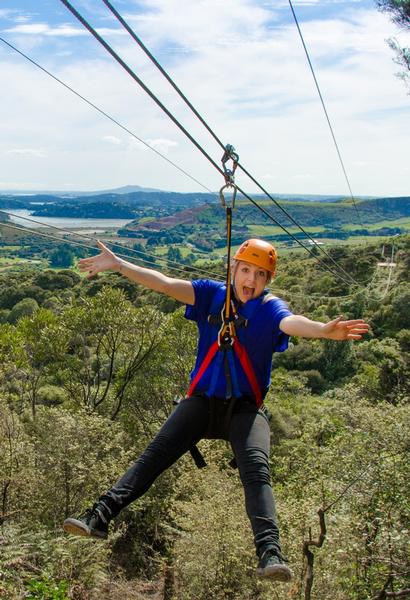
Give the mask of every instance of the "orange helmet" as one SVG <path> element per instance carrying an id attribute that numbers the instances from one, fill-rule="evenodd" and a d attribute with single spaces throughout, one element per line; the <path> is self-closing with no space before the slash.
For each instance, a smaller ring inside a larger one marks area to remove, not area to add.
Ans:
<path id="1" fill-rule="evenodd" d="M 258 266 L 266 270 L 272 274 L 275 272 L 277 259 L 277 253 L 274 247 L 267 242 L 259 239 L 249 239 L 242 243 L 242 244 L 236 252 L 233 258 L 240 261 L 245 261 Z"/>

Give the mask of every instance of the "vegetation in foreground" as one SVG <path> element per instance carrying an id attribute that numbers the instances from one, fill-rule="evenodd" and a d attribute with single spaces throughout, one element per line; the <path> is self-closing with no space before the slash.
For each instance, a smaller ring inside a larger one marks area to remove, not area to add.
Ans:
<path id="1" fill-rule="evenodd" d="M 209 466 L 199 472 L 187 456 L 157 481 L 149 493 L 120 515 L 107 542 L 65 537 L 60 526 L 65 517 L 79 513 L 124 470 L 142 449 L 172 408 L 172 399 L 185 393 L 195 348 L 195 330 L 172 301 L 143 290 L 113 274 L 86 283 L 73 271 L 3 271 L 0 286 L 0 597 L 7 599 L 76 599 L 253 600 L 314 598 L 318 600 L 363 600 L 387 597 L 410 589 L 408 544 L 410 524 L 408 451 L 410 446 L 409 368 L 410 328 L 409 236 L 395 238 L 397 268 L 377 267 L 381 246 L 332 249 L 332 257 L 359 282 L 356 288 L 336 279 L 311 258 L 289 255 L 281 261 L 273 289 L 288 300 L 293 310 L 320 319 L 363 316 L 372 323 L 372 335 L 355 345 L 293 339 L 291 349 L 276 357 L 267 403 L 272 413 L 272 472 L 284 547 L 297 576 L 288 588 L 259 582 L 254 575 L 255 558 L 237 472 L 230 467 L 231 451 L 223 441 L 204 441 L 200 444 Z M 327 534 L 320 548 L 310 544 L 319 541 L 325 525 Z M 386 256 L 391 248 L 386 240 Z"/>

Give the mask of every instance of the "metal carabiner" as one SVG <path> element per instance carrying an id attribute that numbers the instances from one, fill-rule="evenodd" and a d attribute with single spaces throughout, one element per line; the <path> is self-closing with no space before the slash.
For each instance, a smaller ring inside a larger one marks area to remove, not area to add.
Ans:
<path id="1" fill-rule="evenodd" d="M 237 193 L 237 186 L 233 183 L 226 183 L 220 190 L 219 194 L 222 207 L 225 208 L 229 207 L 233 209 L 235 205 L 235 201 Z M 228 205 L 227 204 L 225 199 L 224 190 L 229 188 L 233 188 L 231 202 L 230 206 Z"/>

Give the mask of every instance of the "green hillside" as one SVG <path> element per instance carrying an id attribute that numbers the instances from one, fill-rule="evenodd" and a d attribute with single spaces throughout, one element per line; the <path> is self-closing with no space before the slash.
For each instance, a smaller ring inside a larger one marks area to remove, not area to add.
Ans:
<path id="1" fill-rule="evenodd" d="M 271 219 L 248 201 L 238 200 L 233 218 L 233 241 L 237 244 L 247 237 L 256 236 L 264 237 L 275 242 L 292 243 L 292 237 L 287 234 L 286 229 L 295 237 L 306 240 L 306 236 L 294 223 L 300 224 L 308 233 L 316 238 L 328 240 L 340 240 L 356 237 L 392 235 L 409 231 L 410 205 L 410 197 L 366 200 L 353 204 L 345 200 L 331 203 L 323 202 L 280 202 L 283 209 L 292 217 L 293 221 L 270 200 L 259 200 L 258 204 L 269 213 Z M 190 209 L 183 209 L 166 216 L 134 221 L 119 232 L 121 236 L 134 237 L 147 240 L 150 246 L 191 243 L 194 247 L 210 251 L 224 246 L 225 218 L 223 208 L 216 204 L 209 204 Z"/>
<path id="2" fill-rule="evenodd" d="M 271 387 L 265 402 L 272 413 L 271 475 L 277 501 L 283 548 L 296 575 L 291 588 L 258 581 L 254 575 L 255 556 L 238 473 L 228 465 L 233 455 L 228 443 L 206 439 L 199 444 L 209 466 L 199 471 L 187 455 L 158 480 L 147 494 L 129 506 L 115 521 L 108 541 L 67 537 L 60 528 L 65 517 L 79 514 L 110 486 L 144 448 L 172 409 L 173 398 L 185 395 L 195 354 L 196 332 L 177 302 L 145 290 L 112 272 L 86 282 L 72 269 L 58 270 L 26 268 L 3 270 L 0 282 L 0 597 L 6 599 L 149 600 L 266 600 L 304 597 L 306 568 L 305 542 L 319 538 L 319 508 L 328 531 L 322 547 L 310 547 L 315 557 L 313 592 L 316 600 L 366 600 L 380 596 L 393 568 L 395 589 L 407 589 L 410 567 L 408 549 L 410 477 L 408 455 L 410 444 L 410 280 L 410 239 L 408 235 L 351 248 L 339 246 L 329 249 L 332 259 L 355 279 L 354 284 L 333 275 L 311 256 L 280 252 L 277 276 L 271 290 L 288 301 L 293 311 L 324 321 L 342 314 L 348 318 L 366 318 L 372 330 L 363 342 L 345 343 L 294 338 L 288 351 L 275 355 Z M 379 266 L 380 259 L 391 255 L 394 240 L 395 267 Z M 208 266 L 224 276 L 220 261 Z"/>

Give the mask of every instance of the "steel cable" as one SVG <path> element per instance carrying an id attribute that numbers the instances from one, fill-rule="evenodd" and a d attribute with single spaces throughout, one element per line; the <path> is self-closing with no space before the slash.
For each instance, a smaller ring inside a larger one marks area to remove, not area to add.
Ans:
<path id="1" fill-rule="evenodd" d="M 140 38 L 129 25 L 127 22 L 115 8 L 109 0 L 101 0 L 109 9 L 129 34 L 158 69 L 185 103 L 199 120 L 206 129 L 222 149 L 225 149 L 225 145 L 193 105 L 184 93 L 145 45 Z M 355 283 L 357 283 L 326 251 L 326 250 L 319 246 L 311 236 L 292 216 L 251 174 L 239 161 L 238 166 L 259 188 L 306 236 L 317 248 L 349 278 Z M 349 187 L 350 190 L 350 185 L 348 181 Z M 342 162 L 343 170 L 344 166 Z"/>
<path id="2" fill-rule="evenodd" d="M 359 222 L 363 228 L 364 226 L 355 200 L 353 194 L 349 179 L 339 147 L 336 138 L 321 91 L 310 57 L 296 14 L 293 7 L 292 0 L 288 0 L 295 23 L 304 49 L 307 59 L 315 84 L 321 103 L 332 137 L 343 172 L 350 194 L 352 200 L 358 216 Z"/>
<path id="3" fill-rule="evenodd" d="M 220 174 L 225 175 L 223 170 L 219 166 L 209 155 L 178 120 L 165 106 L 124 61 L 87 21 L 71 4 L 68 0 L 60 0 L 70 11 L 110 54 L 142 88 L 177 126 L 200 151 L 216 169 Z M 320 259 L 306 246 L 264 209 L 257 204 L 250 196 L 243 191 L 240 187 L 236 186 L 238 190 L 271 220 L 307 251 L 309 254 L 335 276 L 341 279 L 349 286 L 349 282 L 336 272 Z M 347 274 L 350 279 L 350 284 L 353 283 L 357 285 L 357 282 Z M 338 269 L 340 269 L 339 265 L 335 263 Z"/>

